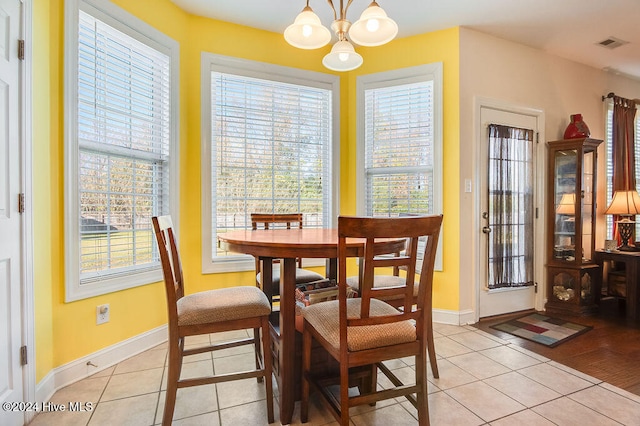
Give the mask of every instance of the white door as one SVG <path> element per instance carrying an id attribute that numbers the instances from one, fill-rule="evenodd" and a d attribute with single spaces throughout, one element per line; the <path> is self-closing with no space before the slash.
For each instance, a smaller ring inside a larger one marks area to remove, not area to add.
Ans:
<path id="1" fill-rule="evenodd" d="M 20 349 L 22 345 L 22 254 L 21 247 L 23 224 L 18 208 L 18 201 L 21 185 L 21 149 L 22 143 L 20 133 L 20 62 L 18 58 L 18 41 L 21 29 L 21 0 L 0 0 L 0 242 L 0 403 L 23 401 L 23 370 L 21 364 Z M 19 410 L 6 410 L 4 403 L 0 414 L 0 424 L 10 426 L 24 424 L 24 412 Z"/>
<path id="2" fill-rule="evenodd" d="M 479 223 L 482 229 L 479 247 L 480 260 L 479 311 L 480 318 L 526 310 L 534 308 L 536 299 L 535 291 L 537 279 L 535 275 L 535 233 L 532 228 L 537 225 L 535 217 L 536 144 L 535 139 L 538 128 L 538 116 L 506 111 L 484 106 L 480 108 L 481 140 L 479 193 L 481 209 Z M 512 141 L 497 147 L 496 137 L 489 137 L 489 125 L 499 125 L 511 129 L 524 129 L 532 132 L 520 132 L 518 138 L 533 138 L 533 143 Z M 517 150 L 508 147 L 520 146 Z M 500 178 L 495 176 L 504 173 Z M 532 269 L 523 272 L 527 267 Z"/>

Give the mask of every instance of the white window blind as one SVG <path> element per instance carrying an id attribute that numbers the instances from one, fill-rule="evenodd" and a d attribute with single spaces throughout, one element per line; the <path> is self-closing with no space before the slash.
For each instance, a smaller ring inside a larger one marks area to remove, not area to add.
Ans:
<path id="1" fill-rule="evenodd" d="M 250 214 L 254 212 L 267 213 L 304 213 L 304 227 L 329 226 L 332 201 L 332 91 L 327 89 L 212 71 L 211 75 L 212 203 L 212 255 L 223 256 L 227 254 L 217 249 L 217 234 L 234 229 L 251 228 Z"/>
<path id="2" fill-rule="evenodd" d="M 613 101 L 607 101 L 606 116 L 605 142 L 606 150 L 606 207 L 608 207 L 613 197 L 613 157 L 612 153 L 613 145 Z M 636 189 L 640 192 L 640 117 L 636 113 L 635 126 L 635 165 Z M 605 215 L 606 225 L 606 232 L 605 239 L 613 239 L 613 215 Z M 636 230 L 635 235 L 640 237 L 640 221 L 636 223 Z"/>
<path id="3" fill-rule="evenodd" d="M 80 228 L 80 268 L 82 281 L 98 280 L 106 274 L 115 274 L 157 265 L 151 222 L 152 215 L 168 211 L 169 109 L 169 57 L 117 30 L 80 10 L 78 65 L 78 117 Z"/>
<path id="4" fill-rule="evenodd" d="M 357 194 L 358 213 L 369 216 L 392 217 L 415 215 L 441 214 L 442 208 L 442 63 L 429 64 L 361 76 L 357 78 L 358 186 L 362 188 Z M 439 244 L 436 254 L 435 270 L 442 270 L 442 244 Z"/>
<path id="5" fill-rule="evenodd" d="M 377 216 L 397 216 L 404 213 L 434 213 L 433 203 L 434 191 L 433 168 L 434 124 L 434 113 L 433 81 L 422 82 L 365 90 L 365 142 L 366 214 Z"/>
<path id="6" fill-rule="evenodd" d="M 104 3 L 71 0 L 66 4 L 68 49 L 66 58 L 67 106 L 67 132 L 65 166 L 67 171 L 66 210 L 66 300 L 70 301 L 158 281 L 161 277 L 151 220 L 151 216 L 170 213 L 175 183 L 173 159 L 176 148 L 172 142 L 177 133 L 175 98 L 176 94 L 178 46 L 174 41 L 113 5 Z"/>
<path id="7" fill-rule="evenodd" d="M 605 181 L 606 187 L 606 205 L 608 207 L 613 197 L 613 157 L 612 153 L 613 135 L 613 106 L 612 102 L 607 102 L 606 121 L 606 137 L 605 141 L 606 147 L 606 177 Z M 613 239 L 613 217 L 610 215 L 605 215 L 606 225 L 606 232 L 605 239 Z"/>

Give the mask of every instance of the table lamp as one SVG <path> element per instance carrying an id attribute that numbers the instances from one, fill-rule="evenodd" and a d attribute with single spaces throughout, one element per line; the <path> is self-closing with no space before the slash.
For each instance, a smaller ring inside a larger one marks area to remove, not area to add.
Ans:
<path id="1" fill-rule="evenodd" d="M 563 193 L 560 202 L 556 209 L 556 214 L 571 215 L 571 216 L 575 215 L 575 204 L 576 200 L 575 193 Z"/>
<path id="2" fill-rule="evenodd" d="M 630 217 L 640 214 L 640 196 L 636 190 L 622 190 L 615 191 L 611 203 L 604 213 L 608 214 L 621 216 L 620 220 L 616 221 L 622 244 L 617 250 L 624 251 L 637 251 L 634 246 L 629 245 L 629 240 L 633 234 L 633 229 L 635 225 L 635 221 Z"/>

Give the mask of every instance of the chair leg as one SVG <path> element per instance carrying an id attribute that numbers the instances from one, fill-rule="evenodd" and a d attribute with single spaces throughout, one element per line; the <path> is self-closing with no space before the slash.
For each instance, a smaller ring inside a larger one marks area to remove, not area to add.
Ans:
<path id="1" fill-rule="evenodd" d="M 425 325 L 427 332 L 427 340 L 428 354 L 430 362 L 431 368 L 434 378 L 439 378 L 439 373 L 437 363 L 435 348 L 433 330 L 433 323 L 431 315 L 426 314 L 425 319 Z"/>
<path id="2" fill-rule="evenodd" d="M 377 383 L 377 364 L 371 364 L 369 367 L 369 377 L 363 377 L 358 381 L 359 385 L 358 384 L 360 394 L 370 394 L 376 391 Z M 377 403 L 373 402 L 368 405 L 375 406 Z"/>
<path id="3" fill-rule="evenodd" d="M 311 354 L 312 340 L 311 333 L 303 330 L 302 353 L 302 375 L 301 398 L 301 422 L 305 424 L 308 420 L 308 410 L 310 386 L 308 376 L 311 366 Z"/>
<path id="4" fill-rule="evenodd" d="M 430 423 L 428 405 L 428 399 L 426 371 L 426 361 L 424 357 L 425 350 L 423 350 L 420 355 L 416 356 L 415 365 L 415 379 L 417 384 L 419 384 L 419 389 L 416 395 L 417 408 L 418 414 L 418 424 L 421 426 L 429 426 Z"/>
<path id="5" fill-rule="evenodd" d="M 179 379 L 180 376 L 183 363 L 183 355 L 185 342 L 185 338 L 181 337 L 180 339 L 179 337 L 179 343 L 178 345 L 179 349 L 177 353 L 178 354 L 177 371 L 177 378 Z"/>
<path id="6" fill-rule="evenodd" d="M 263 364 L 262 362 L 267 353 L 266 351 L 261 351 L 260 336 L 260 328 L 253 328 L 254 338 L 254 349 L 256 370 L 261 369 Z M 258 384 L 263 381 L 263 377 L 257 377 Z"/>
<path id="7" fill-rule="evenodd" d="M 162 422 L 163 426 L 170 426 L 172 423 L 177 393 L 177 385 L 180 377 L 182 358 L 183 340 L 181 341 L 172 343 L 170 338 L 169 349 L 168 374 L 167 377 L 167 386 L 165 399 L 165 403 Z"/>
<path id="8" fill-rule="evenodd" d="M 427 338 L 428 350 L 428 354 L 431 368 L 434 378 L 439 378 L 439 373 L 438 369 L 436 356 L 435 349 L 433 334 L 431 332 Z"/>
<path id="9" fill-rule="evenodd" d="M 377 373 L 378 369 L 376 364 L 372 364 L 374 365 L 371 365 L 371 372 L 370 387 L 369 392 L 373 393 L 377 391 Z M 370 404 L 370 406 L 374 406 L 377 404 L 374 402 Z"/>
<path id="10" fill-rule="evenodd" d="M 348 366 L 344 363 L 340 363 L 340 410 L 341 420 L 340 422 L 341 426 L 350 426 L 349 413 L 349 373 Z"/>
<path id="11" fill-rule="evenodd" d="M 262 346 L 263 362 L 265 377 L 264 377 L 266 392 L 268 422 L 273 424 L 274 420 L 273 395 L 272 376 L 272 369 L 271 343 L 268 316 L 262 319 Z M 255 348 L 259 351 L 259 347 Z"/>

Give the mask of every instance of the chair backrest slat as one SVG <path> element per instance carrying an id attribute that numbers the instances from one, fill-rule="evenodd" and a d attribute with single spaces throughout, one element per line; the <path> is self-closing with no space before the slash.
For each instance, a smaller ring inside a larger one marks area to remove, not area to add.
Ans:
<path id="1" fill-rule="evenodd" d="M 251 217 L 252 230 L 263 229 L 271 229 L 282 228 L 291 229 L 292 225 L 297 225 L 297 229 L 303 229 L 303 213 L 251 213 L 250 217 Z M 259 260 L 256 258 L 256 271 L 260 270 Z M 302 268 L 302 259 L 297 259 L 298 267 Z"/>
<path id="2" fill-rule="evenodd" d="M 385 267 L 408 266 L 411 260 L 410 256 L 401 256 L 400 255 L 393 257 L 378 257 L 373 259 L 374 267 Z"/>
<path id="3" fill-rule="evenodd" d="M 177 301 L 184 296 L 184 282 L 179 253 L 172 223 L 171 216 L 152 217 L 152 221 L 153 225 L 163 272 L 167 300 L 169 323 L 170 327 L 173 325 L 177 327 Z"/>
<path id="4" fill-rule="evenodd" d="M 291 224 L 297 224 L 298 229 L 302 229 L 303 225 L 303 213 L 251 213 L 251 217 L 252 229 L 254 230 L 258 229 L 258 225 L 260 225 L 265 229 L 270 229 L 271 226 L 284 225 L 287 229 L 291 229 Z"/>

